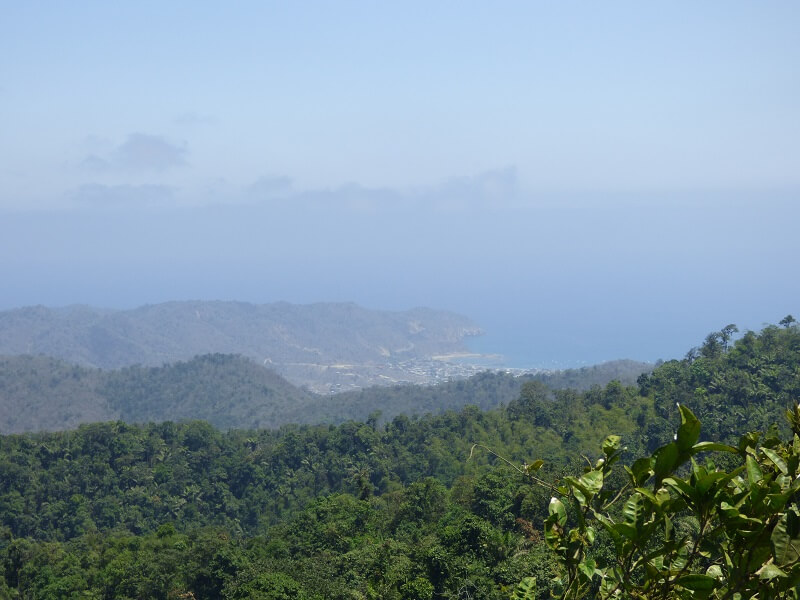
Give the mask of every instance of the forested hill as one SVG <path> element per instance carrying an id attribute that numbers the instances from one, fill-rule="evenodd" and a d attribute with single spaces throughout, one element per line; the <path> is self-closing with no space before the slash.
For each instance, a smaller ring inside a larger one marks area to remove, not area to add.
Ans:
<path id="1" fill-rule="evenodd" d="M 389 420 L 402 412 L 410 416 L 441 412 L 471 404 L 487 409 L 506 404 L 517 397 L 523 383 L 534 376 L 555 387 L 570 385 L 583 389 L 617 379 L 630 384 L 647 368 L 646 364 L 621 361 L 576 370 L 519 377 L 504 373 L 481 373 L 470 378 L 431 386 L 407 385 L 369 388 L 360 392 L 325 396 L 313 394 L 293 385 L 269 369 L 241 356 L 214 354 L 156 367 L 135 366 L 109 371 L 82 367 L 44 356 L 22 356 L 0 357 L 0 433 L 70 429 L 82 423 L 113 420 L 135 423 L 204 419 L 219 428 L 274 428 L 291 423 L 311 424 L 343 422 L 350 419 L 365 420 L 373 413 L 381 412 L 381 420 Z"/>
<path id="2" fill-rule="evenodd" d="M 136 365 L 156 366 L 209 353 L 239 354 L 270 365 L 298 385 L 337 385 L 347 387 L 349 381 L 361 386 L 378 382 L 382 378 L 415 381 L 414 374 L 397 366 L 406 361 L 430 360 L 434 356 L 465 352 L 464 339 L 482 332 L 469 318 L 449 312 L 422 308 L 399 312 L 369 310 L 351 303 L 322 303 L 306 305 L 279 303 L 258 305 L 238 302 L 212 302 L 190 301 L 150 305 L 131 310 L 110 310 L 81 306 L 61 308 L 29 307 L 0 312 L 0 355 L 44 354 L 84 366 L 114 368 Z"/>
<path id="3" fill-rule="evenodd" d="M 292 385 L 273 371 L 242 357 L 227 355 L 203 355 L 192 360 L 158 367 L 135 366 L 111 371 L 85 368 L 42 356 L 0 357 L 0 431 L 11 432 L 66 429 L 82 423 L 107 420 L 121 420 L 132 423 L 153 421 L 203 419 L 219 427 L 271 427 L 293 421 L 301 422 L 319 398 Z"/>
<path id="4" fill-rule="evenodd" d="M 596 386 L 604 386 L 615 379 L 625 385 L 633 385 L 642 374 L 648 373 L 654 368 L 652 364 L 628 360 L 618 360 L 581 368 L 516 375 L 505 372 L 483 372 L 466 379 L 461 379 L 430 386 L 402 385 L 383 387 L 372 387 L 357 391 L 345 392 L 331 397 L 327 404 L 330 408 L 329 414 L 349 415 L 352 419 L 364 420 L 375 411 L 380 411 L 383 419 L 390 419 L 399 414 L 413 415 L 436 414 L 448 409 L 459 410 L 468 404 L 486 410 L 506 405 L 518 398 L 523 385 L 528 382 L 537 381 L 554 390 L 571 388 L 582 392 Z"/>
<path id="5" fill-rule="evenodd" d="M 690 406 L 702 423 L 701 439 L 735 442 L 741 433 L 757 429 L 770 432 L 763 439 L 768 450 L 775 435 L 786 436 L 785 410 L 800 399 L 800 327 L 788 324 L 748 333 L 732 344 L 730 328 L 711 335 L 683 359 L 664 363 L 630 387 L 615 382 L 583 392 L 551 389 L 537 381 L 527 382 L 509 406 L 483 411 L 475 407 L 414 419 L 399 415 L 382 426 L 374 420 L 322 426 L 286 426 L 278 430 L 220 431 L 203 422 L 133 426 L 119 422 L 85 425 L 68 432 L 0 436 L 0 597 L 72 598 L 157 598 L 378 599 L 401 600 L 467 597 L 508 600 L 511 588 L 525 576 L 536 575 L 539 585 L 536 598 L 547 598 L 556 566 L 542 541 L 541 524 L 547 513 L 551 490 L 529 485 L 496 454 L 519 466 L 541 457 L 546 465 L 536 474 L 547 483 L 568 473 L 578 473 L 585 457 L 596 457 L 602 440 L 611 432 L 623 436 L 626 464 L 672 439 L 680 420 L 676 402 Z M 593 551 L 600 557 L 614 552 L 611 540 L 599 531 Z M 610 494 L 625 481 L 608 481 Z M 748 478 L 760 476 L 751 465 Z"/>

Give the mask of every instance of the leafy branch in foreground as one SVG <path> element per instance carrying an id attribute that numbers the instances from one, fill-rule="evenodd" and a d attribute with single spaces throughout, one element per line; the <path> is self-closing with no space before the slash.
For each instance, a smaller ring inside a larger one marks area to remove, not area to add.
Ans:
<path id="1" fill-rule="evenodd" d="M 562 574 L 552 583 L 551 592 L 560 599 L 619 598 L 658 600 L 687 599 L 798 598 L 800 582 L 800 510 L 797 503 L 800 485 L 800 405 L 786 412 L 794 434 L 789 442 L 751 432 L 742 436 L 737 447 L 711 442 L 699 442 L 700 422 L 686 406 L 679 406 L 681 424 L 673 441 L 624 468 L 628 482 L 620 489 L 610 489 L 611 472 L 623 452 L 619 436 L 609 436 L 602 445 L 603 456 L 580 476 L 564 478 L 549 504 L 545 527 L 545 542 L 555 554 Z M 512 598 L 531 598 L 533 582 L 529 577 L 517 587 Z M 719 463 L 735 463 L 731 470 L 720 469 L 709 457 L 716 455 Z M 613 544 L 614 553 L 602 553 L 601 537 Z"/>

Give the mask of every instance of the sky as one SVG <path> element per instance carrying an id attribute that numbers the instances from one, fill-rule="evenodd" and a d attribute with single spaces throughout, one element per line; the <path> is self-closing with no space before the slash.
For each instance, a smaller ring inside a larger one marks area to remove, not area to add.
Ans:
<path id="1" fill-rule="evenodd" d="M 0 32 L 0 310 L 35 304 L 61 306 L 77 303 L 117 308 L 182 299 L 309 302 L 350 300 L 371 308 L 398 310 L 424 305 L 470 315 L 486 332 L 475 349 L 502 353 L 513 366 L 572 366 L 623 357 L 645 360 L 676 358 L 728 323 L 755 330 L 800 310 L 797 270 L 800 192 L 800 6 L 795 2 L 401 2 L 159 2 L 5 3 Z"/>

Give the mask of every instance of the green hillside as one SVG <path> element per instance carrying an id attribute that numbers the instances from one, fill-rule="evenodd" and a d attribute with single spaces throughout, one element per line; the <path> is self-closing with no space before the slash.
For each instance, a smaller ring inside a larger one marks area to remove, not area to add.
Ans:
<path id="1" fill-rule="evenodd" d="M 524 382 L 537 378 L 556 388 L 569 383 L 581 390 L 619 378 L 630 384 L 649 366 L 642 363 L 620 361 L 578 370 L 519 377 L 504 373 L 487 372 L 434 386 L 406 385 L 368 388 L 361 391 L 322 396 L 310 393 L 293 385 L 271 370 L 241 356 L 214 354 L 154 367 L 136 366 L 107 371 L 82 367 L 42 356 L 0 357 L 0 433 L 72 429 L 79 424 L 110 420 L 138 423 L 203 419 L 219 428 L 273 428 L 292 423 L 341 423 L 348 420 L 365 420 L 379 412 L 381 422 L 402 414 L 413 415 L 434 414 L 472 404 L 487 409 L 507 404 L 517 397 Z"/>
<path id="2" fill-rule="evenodd" d="M 800 328 L 787 323 L 787 327 L 769 327 L 731 342 L 730 330 L 714 333 L 684 359 L 666 362 L 631 387 L 615 382 L 586 391 L 552 390 L 540 382 L 525 382 L 518 397 L 506 406 L 483 411 L 475 407 L 417 418 L 398 416 L 381 426 L 374 420 L 333 425 L 285 426 L 279 429 L 220 431 L 203 422 L 130 425 L 120 422 L 89 424 L 72 431 L 0 436 L 0 597 L 73 598 L 389 598 L 507 598 L 524 576 L 537 576 L 537 598 L 549 597 L 551 579 L 561 568 L 543 542 L 542 528 L 552 490 L 532 485 L 497 455 L 519 468 L 541 457 L 546 463 L 536 474 L 546 484 L 578 472 L 610 433 L 622 435 L 626 465 L 672 440 L 681 420 L 676 402 L 690 406 L 702 423 L 701 439 L 738 444 L 739 435 L 755 428 L 770 432 L 759 447 L 779 449 L 777 438 L 791 435 L 783 415 L 800 397 Z M 600 562 L 614 555 L 613 541 L 601 531 L 591 553 Z M 606 482 L 610 493 L 624 485 L 624 475 Z M 749 466 L 752 485 L 767 473 Z M 674 525 L 691 531 L 691 519 Z"/>
<path id="3" fill-rule="evenodd" d="M 134 366 L 112 371 L 85 368 L 42 356 L 0 357 L 0 432 L 14 432 L 69 429 L 83 423 L 109 420 L 121 420 L 132 423 L 154 421 L 204 419 L 218 427 L 276 427 L 287 422 L 302 421 L 320 399 L 292 385 L 273 371 L 242 357 L 230 355 L 204 355 L 185 362 L 179 362 L 159 367 Z"/>

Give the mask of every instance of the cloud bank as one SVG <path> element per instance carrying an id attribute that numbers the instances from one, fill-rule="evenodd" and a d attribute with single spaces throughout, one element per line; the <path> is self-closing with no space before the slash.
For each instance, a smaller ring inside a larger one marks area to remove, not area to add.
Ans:
<path id="1" fill-rule="evenodd" d="M 140 133 L 132 133 L 120 144 L 105 156 L 89 155 L 81 163 L 83 167 L 96 171 L 115 171 L 148 172 L 160 173 L 187 164 L 186 158 L 188 153 L 186 146 L 172 143 L 163 136 Z"/>

